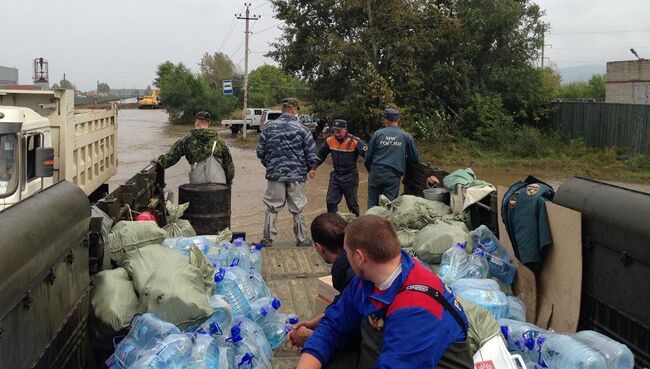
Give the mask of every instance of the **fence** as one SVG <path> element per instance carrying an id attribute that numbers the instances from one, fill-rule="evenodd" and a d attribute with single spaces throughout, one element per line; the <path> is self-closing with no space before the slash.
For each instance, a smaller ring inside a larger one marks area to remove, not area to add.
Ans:
<path id="1" fill-rule="evenodd" d="M 552 128 L 556 129 L 568 138 L 583 138 L 588 145 L 596 147 L 616 147 L 624 149 L 630 154 L 643 154 L 650 155 L 650 105 L 619 104 L 592 102 L 558 102 L 551 117 L 550 122 Z"/>

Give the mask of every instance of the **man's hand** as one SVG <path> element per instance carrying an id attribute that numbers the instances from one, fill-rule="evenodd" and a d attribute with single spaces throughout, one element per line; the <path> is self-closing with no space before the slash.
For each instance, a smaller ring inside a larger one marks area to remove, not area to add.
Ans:
<path id="1" fill-rule="evenodd" d="M 440 183 L 439 179 L 435 176 L 431 175 L 426 180 L 427 185 L 432 185 L 436 186 L 440 184 Z"/>
<path id="2" fill-rule="evenodd" d="M 321 314 L 311 320 L 300 321 L 292 327 L 294 330 L 303 327 L 307 328 L 311 330 L 314 330 L 320 321 L 324 314 Z"/>
<path id="3" fill-rule="evenodd" d="M 311 169 L 308 173 L 309 178 L 311 179 L 315 178 L 316 174 L 316 171 L 312 169 L 312 171 Z"/>
<path id="4" fill-rule="evenodd" d="M 297 327 L 293 326 L 295 327 L 289 332 L 289 339 L 292 345 L 296 347 L 303 347 L 308 338 L 313 334 L 313 330 L 308 328 L 304 326 Z"/>

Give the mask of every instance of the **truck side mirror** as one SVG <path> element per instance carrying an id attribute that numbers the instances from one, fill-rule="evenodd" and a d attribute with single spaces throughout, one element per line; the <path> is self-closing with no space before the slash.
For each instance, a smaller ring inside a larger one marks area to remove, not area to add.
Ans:
<path id="1" fill-rule="evenodd" d="M 47 177 L 53 177 L 54 171 L 54 148 L 36 148 L 35 153 L 36 168 L 35 169 L 35 176 L 40 178 Z"/>

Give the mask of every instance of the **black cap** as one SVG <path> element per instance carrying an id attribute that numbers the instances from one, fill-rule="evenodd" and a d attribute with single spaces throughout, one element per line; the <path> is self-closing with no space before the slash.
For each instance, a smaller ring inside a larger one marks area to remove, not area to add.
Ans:
<path id="1" fill-rule="evenodd" d="M 197 119 L 207 121 L 211 121 L 211 115 L 209 112 L 205 111 L 201 111 L 196 114 L 195 119 Z"/>
<path id="2" fill-rule="evenodd" d="M 384 110 L 384 119 L 385 119 L 392 122 L 397 121 L 399 120 L 400 114 L 398 110 L 396 109 L 388 108 Z"/>
<path id="3" fill-rule="evenodd" d="M 282 103 L 283 107 L 295 107 L 299 110 L 300 108 L 298 100 L 295 98 L 286 98 L 282 100 Z"/>
<path id="4" fill-rule="evenodd" d="M 346 120 L 340 119 L 336 119 L 333 123 L 333 129 L 346 129 L 348 124 Z"/>

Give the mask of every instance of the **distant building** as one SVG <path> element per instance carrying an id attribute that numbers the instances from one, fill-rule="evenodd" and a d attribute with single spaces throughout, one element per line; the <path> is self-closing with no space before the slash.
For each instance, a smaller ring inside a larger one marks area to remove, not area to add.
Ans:
<path id="1" fill-rule="evenodd" d="M 650 104 L 650 60 L 646 59 L 628 61 L 616 61 L 607 63 L 606 80 L 606 103 L 612 103 L 643 104 Z"/>
<path id="2" fill-rule="evenodd" d="M 9 84 L 13 85 L 18 84 L 18 69 L 16 68 L 0 66 L 0 85 Z"/>

